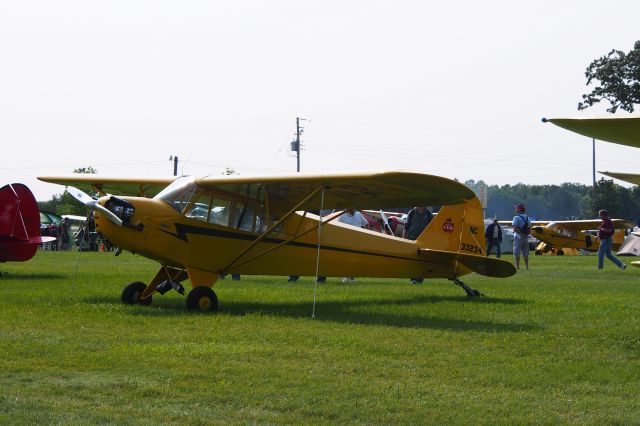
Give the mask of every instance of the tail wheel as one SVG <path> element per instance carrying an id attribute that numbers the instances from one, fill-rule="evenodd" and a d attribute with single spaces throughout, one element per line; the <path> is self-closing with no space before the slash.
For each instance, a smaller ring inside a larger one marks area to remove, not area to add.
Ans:
<path id="1" fill-rule="evenodd" d="M 191 311 L 200 311 L 202 312 L 217 311 L 219 304 L 217 295 L 210 287 L 200 286 L 191 290 L 187 297 L 186 302 L 187 309 Z"/>
<path id="2" fill-rule="evenodd" d="M 141 301 L 140 297 L 147 286 L 141 282 L 132 282 L 126 286 L 123 290 L 121 297 L 122 303 L 129 305 L 139 304 L 144 305 L 149 305 L 152 301 L 152 297 L 150 296 L 142 300 Z"/>

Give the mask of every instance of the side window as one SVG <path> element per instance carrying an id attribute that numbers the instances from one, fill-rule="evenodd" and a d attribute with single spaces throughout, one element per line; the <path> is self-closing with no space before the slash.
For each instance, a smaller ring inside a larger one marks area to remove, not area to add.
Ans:
<path id="1" fill-rule="evenodd" d="M 194 202 L 189 204 L 185 212 L 185 216 L 194 219 L 200 220 L 206 222 L 208 218 L 209 208 L 211 196 L 208 192 L 202 192 L 195 197 L 194 198 Z"/>
<path id="2" fill-rule="evenodd" d="M 252 204 L 238 201 L 236 203 L 236 209 L 234 219 L 234 227 L 242 230 L 252 232 L 254 223 L 254 210 Z"/>
<path id="3" fill-rule="evenodd" d="M 256 220 L 257 222 L 256 226 L 259 232 L 263 232 L 265 231 L 280 219 L 280 215 L 276 213 L 272 212 L 267 219 L 266 210 L 263 206 L 259 206 Z M 281 223 L 271 231 L 273 232 L 283 232 L 283 223 Z"/>
<path id="4" fill-rule="evenodd" d="M 267 222 L 266 213 L 264 205 L 260 205 L 257 207 L 256 218 L 256 231 L 261 233 L 267 230 Z"/>
<path id="5" fill-rule="evenodd" d="M 211 223 L 223 226 L 229 226 L 229 219 L 230 203 L 228 199 L 218 198 L 214 197 L 211 204 L 210 213 L 208 221 Z"/>
<path id="6" fill-rule="evenodd" d="M 272 225 L 281 219 L 280 215 L 272 212 L 271 215 L 271 220 L 269 224 L 270 226 Z M 277 227 L 275 227 L 273 231 L 276 232 L 283 232 L 284 228 L 284 223 L 280 223 Z"/>

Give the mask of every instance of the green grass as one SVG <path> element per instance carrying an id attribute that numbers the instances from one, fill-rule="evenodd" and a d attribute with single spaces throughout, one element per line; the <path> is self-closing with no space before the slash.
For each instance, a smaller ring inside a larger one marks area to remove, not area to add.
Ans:
<path id="1" fill-rule="evenodd" d="M 310 277 L 295 284 L 286 283 L 286 277 L 243 277 L 242 282 L 220 281 L 215 288 L 221 302 L 218 314 L 187 313 L 183 297 L 174 292 L 155 298 L 151 307 L 121 305 L 119 297 L 125 283 L 137 280 L 147 281 L 155 272 L 157 264 L 137 256 L 82 252 L 76 278 L 77 253 L 38 253 L 32 261 L 0 265 L 7 274 L 0 278 L 0 424 L 160 424 L 256 423 L 265 424 L 421 424 L 425 423 L 486 424 L 541 423 L 640 424 L 640 270 L 630 268 L 623 272 L 607 262 L 605 272 L 596 272 L 596 257 L 532 257 L 532 269 L 503 280 L 470 275 L 463 281 L 487 295 L 479 300 L 468 300 L 462 290 L 445 280 L 428 280 L 421 286 L 410 285 L 407 280 L 360 279 L 357 284 L 342 284 L 335 277 L 317 288 L 316 318 L 311 318 L 314 286 Z"/>

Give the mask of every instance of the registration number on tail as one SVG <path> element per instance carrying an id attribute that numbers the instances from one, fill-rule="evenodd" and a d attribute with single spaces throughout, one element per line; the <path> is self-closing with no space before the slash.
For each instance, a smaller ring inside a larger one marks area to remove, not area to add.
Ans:
<path id="1" fill-rule="evenodd" d="M 482 248 L 476 245 L 472 244 L 465 243 L 461 243 L 460 246 L 460 251 L 477 254 L 483 254 Z"/>

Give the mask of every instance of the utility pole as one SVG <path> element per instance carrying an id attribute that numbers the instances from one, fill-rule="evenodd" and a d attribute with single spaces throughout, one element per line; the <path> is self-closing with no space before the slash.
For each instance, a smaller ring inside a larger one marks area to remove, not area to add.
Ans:
<path id="1" fill-rule="evenodd" d="M 595 138 L 593 138 L 592 141 L 592 150 L 593 156 L 592 154 L 593 160 L 593 165 L 592 163 L 593 168 L 592 175 L 594 189 L 596 185 L 596 159 L 595 154 L 596 156 L 595 145 Z"/>
<path id="2" fill-rule="evenodd" d="M 178 166 L 178 156 L 170 156 L 169 161 L 173 160 L 174 164 L 174 168 L 173 173 L 174 176 L 177 176 Z"/>
<path id="3" fill-rule="evenodd" d="M 304 128 L 300 126 L 300 121 L 306 119 L 297 117 L 296 120 L 296 138 L 291 144 L 291 151 L 296 151 L 297 165 L 297 172 L 300 172 L 300 159 L 301 147 L 300 136 L 304 133 Z"/>

